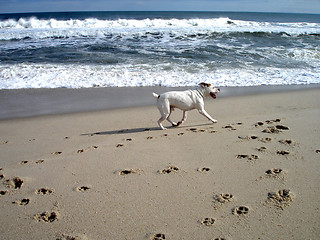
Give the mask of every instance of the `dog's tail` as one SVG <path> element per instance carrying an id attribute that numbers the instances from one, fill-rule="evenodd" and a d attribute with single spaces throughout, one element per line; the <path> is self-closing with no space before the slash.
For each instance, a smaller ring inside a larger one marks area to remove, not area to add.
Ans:
<path id="1" fill-rule="evenodd" d="M 159 100 L 160 95 L 155 93 L 152 93 L 153 97 L 158 98 Z"/>

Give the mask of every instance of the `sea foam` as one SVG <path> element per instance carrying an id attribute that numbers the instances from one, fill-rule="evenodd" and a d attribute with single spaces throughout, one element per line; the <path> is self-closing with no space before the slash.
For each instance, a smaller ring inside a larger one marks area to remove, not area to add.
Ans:
<path id="1" fill-rule="evenodd" d="M 154 69 L 154 71 L 147 71 L 137 70 L 133 67 L 122 68 L 102 66 L 86 65 L 54 65 L 20 64 L 14 66 L 6 65 L 0 66 L 0 71 L 2 78 L 0 82 L 0 89 L 40 88 L 78 88 L 101 87 L 124 87 L 147 86 L 165 86 L 169 87 L 190 86 L 195 86 L 200 82 L 208 82 L 218 86 L 247 86 L 270 85 L 283 85 L 320 83 L 320 69 L 313 72 L 303 70 L 266 68 L 257 70 L 239 69 L 222 69 L 213 73 L 211 72 L 191 73 L 183 71 L 177 71 L 161 72 Z"/>

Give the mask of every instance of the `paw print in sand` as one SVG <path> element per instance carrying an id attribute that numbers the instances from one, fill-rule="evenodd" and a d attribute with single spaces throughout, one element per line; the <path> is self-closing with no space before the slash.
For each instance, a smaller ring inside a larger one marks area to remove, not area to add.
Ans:
<path id="1" fill-rule="evenodd" d="M 232 194 L 228 193 L 222 193 L 214 196 L 215 201 L 222 203 L 224 203 L 232 201 L 234 198 Z"/>
<path id="2" fill-rule="evenodd" d="M 243 215 L 247 215 L 249 212 L 249 208 L 245 206 L 241 206 L 234 208 L 232 212 L 233 212 L 234 215 L 240 215 L 238 216 Z"/>
<path id="3" fill-rule="evenodd" d="M 151 237 L 151 240 L 165 240 L 166 239 L 165 234 L 159 233 L 155 234 Z"/>
<path id="4" fill-rule="evenodd" d="M 211 226 L 215 223 L 215 219 L 211 218 L 203 218 L 205 219 L 201 220 L 201 224 L 207 226 Z"/>
<path id="5" fill-rule="evenodd" d="M 174 166 L 169 166 L 168 168 L 164 169 L 161 171 L 160 172 L 160 173 L 165 174 L 175 173 L 179 171 L 179 168 Z"/>

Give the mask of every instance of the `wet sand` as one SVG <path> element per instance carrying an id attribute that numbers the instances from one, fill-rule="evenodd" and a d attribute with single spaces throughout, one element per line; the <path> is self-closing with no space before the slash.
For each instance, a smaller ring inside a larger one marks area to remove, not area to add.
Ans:
<path id="1" fill-rule="evenodd" d="M 95 88 L 73 89 L 62 88 L 56 89 L 28 89 L 6 90 L 0 90 L 0 120 L 4 119 L 30 117 L 45 115 L 49 115 L 71 113 L 88 112 L 133 107 L 154 105 L 154 99 L 152 96 L 152 92 L 162 93 L 167 91 L 192 89 L 192 87 L 171 88 L 167 87 L 130 87 L 126 88 Z M 277 92 L 292 91 L 316 88 L 320 87 L 318 84 L 313 84 L 309 85 L 272 86 L 236 87 L 223 87 L 221 92 L 219 98 L 234 96 L 252 95 L 256 94 Z"/>

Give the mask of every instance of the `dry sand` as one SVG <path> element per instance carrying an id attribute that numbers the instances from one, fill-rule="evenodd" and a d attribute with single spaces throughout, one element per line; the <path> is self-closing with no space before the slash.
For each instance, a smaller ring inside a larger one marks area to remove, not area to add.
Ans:
<path id="1" fill-rule="evenodd" d="M 220 122 L 212 124 L 194 110 L 190 114 L 184 126 L 161 131 L 156 124 L 159 114 L 156 106 L 9 120 L 0 121 L 0 150 L 1 154 L 0 173 L 0 239 L 7 239 L 172 239 L 204 239 L 320 239 L 320 214 L 319 209 L 320 189 L 320 89 L 231 97 L 206 101 L 206 111 Z M 178 109 L 173 114 L 173 119 L 179 120 L 182 114 Z"/>

